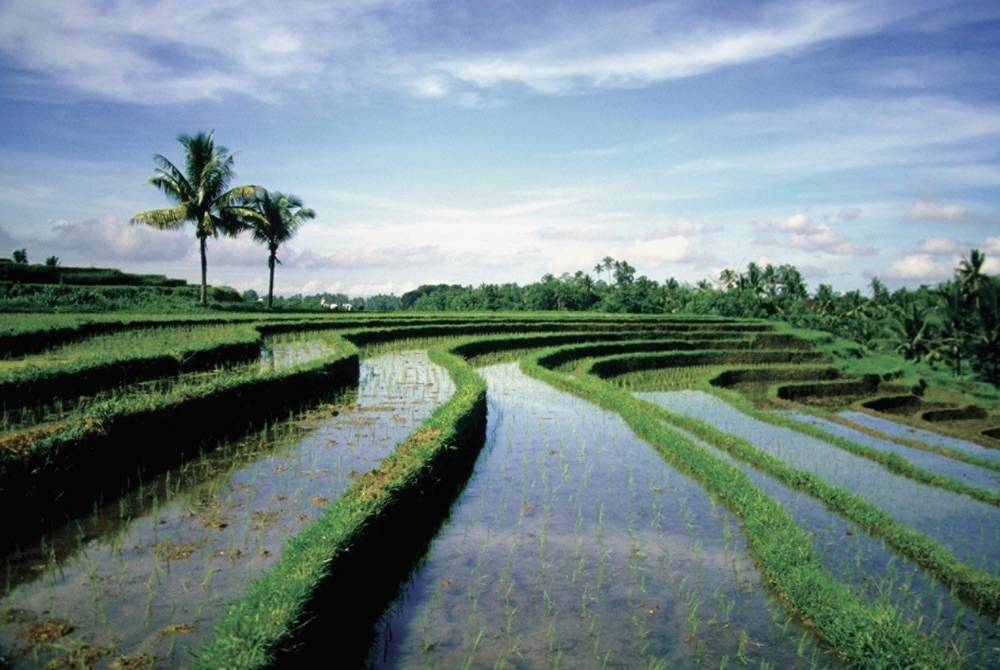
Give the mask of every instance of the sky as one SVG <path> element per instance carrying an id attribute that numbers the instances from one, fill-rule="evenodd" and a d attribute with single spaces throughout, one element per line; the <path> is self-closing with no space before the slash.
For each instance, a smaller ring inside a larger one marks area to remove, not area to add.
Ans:
<path id="1" fill-rule="evenodd" d="M 181 164 L 179 135 L 207 131 L 235 154 L 236 184 L 253 184 L 297 195 L 318 214 L 278 253 L 277 293 L 347 292 L 353 296 L 405 291 L 425 283 L 521 283 L 592 267 L 606 256 L 627 260 L 652 279 L 694 282 L 751 262 L 798 265 L 811 289 L 824 282 L 841 291 L 864 288 L 876 275 L 891 287 L 940 282 L 973 247 L 987 252 L 987 272 L 1000 270 L 1000 3 L 909 0 L 794 2 L 595 2 L 367 0 L 215 0 L 208 2 L 0 0 L 0 256 L 24 246 L 32 263 L 56 254 L 64 265 L 108 266 L 199 281 L 199 263 L 193 225 L 172 233 L 128 224 L 134 213 L 170 205 L 147 181 L 157 153 Z M 267 283 L 266 250 L 244 237 L 208 241 L 208 282 L 264 291 Z"/>

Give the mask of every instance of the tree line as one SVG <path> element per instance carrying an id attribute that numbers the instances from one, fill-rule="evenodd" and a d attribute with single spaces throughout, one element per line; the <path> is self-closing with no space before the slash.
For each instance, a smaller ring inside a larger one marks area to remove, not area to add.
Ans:
<path id="1" fill-rule="evenodd" d="M 558 276 L 546 274 L 537 282 L 521 286 L 513 283 L 466 286 L 450 284 L 423 285 L 401 295 L 376 295 L 364 301 L 369 311 L 417 310 L 422 311 L 519 311 L 523 310 L 596 311 L 627 313 L 679 313 L 786 320 L 796 326 L 824 330 L 857 341 L 872 350 L 893 350 L 908 359 L 947 365 L 958 376 L 970 370 L 979 378 L 1000 387 L 1000 278 L 983 273 L 985 255 L 976 249 L 958 264 L 952 278 L 937 285 L 891 291 L 877 277 L 871 280 L 867 294 L 857 290 L 839 293 L 828 284 L 820 284 L 811 295 L 799 270 L 792 265 L 748 264 L 744 272 L 724 268 L 716 281 L 702 280 L 693 285 L 670 278 L 661 283 L 640 274 L 629 262 L 607 257 L 593 267 L 594 276 L 583 270 Z"/>
<path id="2" fill-rule="evenodd" d="M 230 186 L 235 176 L 234 159 L 226 147 L 214 144 L 214 134 L 201 132 L 193 136 L 182 135 L 177 138 L 186 151 L 183 170 L 160 154 L 154 155 L 155 171 L 148 181 L 175 204 L 172 208 L 149 210 L 137 213 L 131 220 L 131 224 L 144 224 L 162 230 L 179 229 L 187 223 L 193 224 L 199 245 L 201 269 L 200 305 L 207 305 L 207 240 L 222 235 L 234 237 L 248 230 L 255 241 L 266 246 L 268 251 L 269 284 L 267 306 L 273 306 L 275 266 L 281 262 L 277 257 L 277 248 L 293 236 L 304 221 L 315 217 L 315 212 L 304 207 L 302 201 L 295 196 L 253 185 Z"/>

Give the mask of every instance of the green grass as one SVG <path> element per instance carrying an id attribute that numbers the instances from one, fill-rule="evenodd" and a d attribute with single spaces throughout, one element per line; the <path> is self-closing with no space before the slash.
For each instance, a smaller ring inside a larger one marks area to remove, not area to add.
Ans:
<path id="1" fill-rule="evenodd" d="M 915 481 L 974 498 L 992 505 L 1000 506 L 1000 493 L 976 487 L 916 466 L 902 456 L 877 449 L 834 434 L 812 425 L 772 412 L 760 409 L 740 394 L 712 385 L 709 379 L 701 377 L 690 387 L 716 395 L 746 414 L 760 420 L 814 437 L 853 454 L 866 458 L 880 464 L 890 471 Z M 636 354 L 593 359 L 584 370 L 605 379 L 616 376 L 623 370 L 631 372 L 639 370 L 669 368 L 676 357 L 638 353 Z"/>
<path id="2" fill-rule="evenodd" d="M 468 425 L 485 419 L 485 383 L 461 358 L 440 349 L 431 349 L 430 354 L 433 361 L 446 368 L 456 385 L 455 395 L 375 469 L 355 479 L 350 486 L 317 520 L 287 543 L 277 564 L 249 586 L 243 598 L 231 607 L 216 627 L 214 636 L 198 653 L 194 667 L 231 670 L 269 667 L 282 646 L 289 644 L 303 621 L 311 597 L 362 541 L 359 537 L 376 531 L 378 518 L 387 514 L 410 489 L 433 486 L 435 477 L 449 477 L 440 463 L 448 460 L 450 451 L 476 449 L 468 442 Z M 348 604 L 336 602 L 326 606 L 344 608 Z"/>
<path id="3" fill-rule="evenodd" d="M 882 537 L 895 549 L 929 571 L 979 609 L 993 613 L 1000 613 L 1000 580 L 955 558 L 952 553 L 925 535 L 910 529 L 867 501 L 827 483 L 812 473 L 789 466 L 779 459 L 753 446 L 750 442 L 724 432 L 699 419 L 671 412 L 650 403 L 644 403 L 646 413 L 685 430 L 773 477 L 791 488 L 801 490 L 819 499 L 829 508 L 874 534 Z M 714 388 L 705 382 L 703 390 L 714 393 L 745 413 L 773 424 L 791 428 L 824 439 L 837 438 L 835 445 L 853 451 L 867 448 L 814 427 L 760 410 L 736 393 Z M 911 474 L 919 470 L 919 477 L 936 481 L 941 486 L 939 479 L 946 480 L 944 488 L 952 489 L 973 488 L 904 463 L 910 466 L 897 465 Z M 538 359 L 544 364 L 555 356 L 549 355 Z M 630 367 L 637 368 L 642 364 L 636 360 Z M 647 357 L 649 363 L 657 357 Z"/>
<path id="4" fill-rule="evenodd" d="M 856 597 L 847 586 L 834 579 L 821 565 L 812 548 L 808 534 L 799 528 L 782 506 L 762 493 L 745 474 L 671 428 L 664 413 L 654 406 L 591 376 L 575 376 L 552 371 L 548 367 L 558 355 L 551 349 L 521 363 L 526 373 L 619 414 L 637 434 L 656 448 L 674 467 L 699 481 L 715 498 L 725 503 L 742 521 L 750 549 L 766 578 L 808 625 L 853 667 L 892 668 L 912 667 L 915 658 L 930 667 L 949 667 L 951 660 L 934 643 L 905 624 L 894 609 L 885 605 L 867 605 Z M 697 421 L 688 425 L 715 438 L 724 435 Z"/>

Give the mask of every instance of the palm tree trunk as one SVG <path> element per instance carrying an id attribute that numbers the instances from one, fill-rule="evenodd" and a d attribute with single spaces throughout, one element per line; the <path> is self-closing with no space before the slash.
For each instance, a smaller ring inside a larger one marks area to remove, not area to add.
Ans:
<path id="1" fill-rule="evenodd" d="M 269 257 L 269 288 L 267 305 L 268 309 L 272 309 L 273 297 L 274 275 L 276 260 L 275 252 L 272 251 Z"/>
<path id="2" fill-rule="evenodd" d="M 201 274 L 200 305 L 207 306 L 207 270 L 206 247 L 206 236 L 199 236 L 200 246 Z"/>

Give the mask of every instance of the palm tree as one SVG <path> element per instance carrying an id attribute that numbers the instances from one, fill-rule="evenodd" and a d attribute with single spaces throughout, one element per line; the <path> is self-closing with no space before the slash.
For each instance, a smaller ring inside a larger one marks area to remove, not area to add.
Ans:
<path id="1" fill-rule="evenodd" d="M 893 327 L 896 337 L 897 346 L 895 348 L 896 352 L 901 354 L 907 359 L 921 359 L 931 351 L 930 339 L 927 335 L 929 323 L 922 309 L 915 303 L 911 303 L 908 311 L 902 311 L 898 321 L 894 322 Z"/>
<path id="2" fill-rule="evenodd" d="M 977 249 L 972 249 L 968 259 L 962 259 L 956 272 L 956 278 L 961 286 L 964 299 L 970 303 L 975 303 L 977 310 L 979 306 L 979 298 L 978 294 L 985 276 L 982 272 L 982 267 L 985 261 L 985 254 Z"/>
<path id="3" fill-rule="evenodd" d="M 943 327 L 938 347 L 939 354 L 948 359 L 956 376 L 961 375 L 961 366 L 968 337 L 968 315 L 963 299 L 962 288 L 956 283 L 950 283 L 939 286 L 938 293 L 944 302 Z"/>
<path id="4" fill-rule="evenodd" d="M 305 220 L 315 218 L 315 213 L 312 209 L 304 208 L 301 200 L 293 195 L 287 195 L 277 191 L 270 192 L 260 187 L 257 191 L 248 211 L 244 213 L 244 220 L 249 226 L 254 240 L 268 246 L 269 286 L 267 304 L 268 308 L 272 308 L 275 265 L 280 263 L 276 255 L 279 246 L 291 238 Z"/>
<path id="5" fill-rule="evenodd" d="M 735 270 L 728 268 L 724 268 L 720 273 L 718 283 L 721 290 L 726 291 L 730 291 L 737 286 L 739 278 L 738 274 Z"/>
<path id="6" fill-rule="evenodd" d="M 194 136 L 182 135 L 177 139 L 185 148 L 185 168 L 183 172 L 164 156 L 156 154 L 153 161 L 157 166 L 153 174 L 147 181 L 161 190 L 176 206 L 172 208 L 139 212 L 131 220 L 131 224 L 144 224 L 162 230 L 178 229 L 188 222 L 193 222 L 200 248 L 201 268 L 200 305 L 207 305 L 207 276 L 206 243 L 208 237 L 217 237 L 220 233 L 233 236 L 245 227 L 240 218 L 242 200 L 252 198 L 256 189 L 249 185 L 228 189 L 234 175 L 233 158 L 225 147 L 215 145 L 213 134 L 200 132 Z"/>

